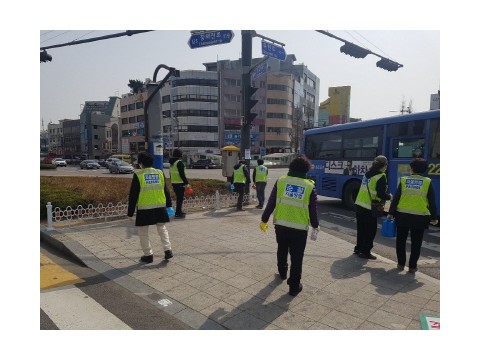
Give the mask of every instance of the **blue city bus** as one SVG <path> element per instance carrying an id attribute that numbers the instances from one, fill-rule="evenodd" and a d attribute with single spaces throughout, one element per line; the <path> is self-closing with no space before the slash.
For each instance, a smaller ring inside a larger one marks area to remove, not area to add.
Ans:
<path id="1" fill-rule="evenodd" d="M 309 158 L 313 165 L 308 174 L 309 178 L 315 181 L 318 195 L 340 199 L 348 209 L 353 210 L 355 201 L 361 182 L 362 177 L 371 165 L 374 158 L 379 155 L 385 155 L 389 161 L 387 169 L 388 191 L 394 194 L 398 186 L 400 177 L 409 175 L 409 164 L 414 157 L 423 157 L 428 162 L 428 169 L 425 175 L 431 178 L 436 195 L 438 217 L 440 212 L 440 110 L 428 111 L 401 115 L 311 129 L 304 131 L 301 150 L 302 154 Z"/>

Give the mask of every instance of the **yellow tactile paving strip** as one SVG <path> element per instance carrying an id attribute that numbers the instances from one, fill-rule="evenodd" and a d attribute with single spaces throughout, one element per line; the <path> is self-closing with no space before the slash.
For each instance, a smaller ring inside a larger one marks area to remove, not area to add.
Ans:
<path id="1" fill-rule="evenodd" d="M 52 261 L 51 259 L 41 253 L 40 254 L 40 289 L 47 289 L 73 284 L 80 283 L 84 281 L 74 274 L 66 270 Z"/>

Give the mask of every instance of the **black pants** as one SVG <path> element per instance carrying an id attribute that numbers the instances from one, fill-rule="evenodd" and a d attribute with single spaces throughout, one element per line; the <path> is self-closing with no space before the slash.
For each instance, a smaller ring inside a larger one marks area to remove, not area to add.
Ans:
<path id="1" fill-rule="evenodd" d="M 179 215 L 183 214 L 182 209 L 185 193 L 184 192 L 185 190 L 183 182 L 178 184 L 172 184 L 173 189 L 176 196 L 176 204 L 175 215 Z"/>
<path id="2" fill-rule="evenodd" d="M 377 218 L 372 216 L 370 211 L 366 212 L 358 211 L 356 212 L 357 230 L 357 241 L 355 249 L 366 255 L 370 254 L 373 247 L 373 242 L 377 232 Z"/>
<path id="3" fill-rule="evenodd" d="M 258 182 L 254 185 L 256 186 L 256 194 L 258 199 L 259 205 L 259 206 L 263 207 L 264 206 L 265 198 L 265 194 L 266 182 Z"/>
<path id="4" fill-rule="evenodd" d="M 417 263 L 420 256 L 421 248 L 423 240 L 424 232 L 425 228 L 420 227 L 397 226 L 396 248 L 397 260 L 399 265 L 405 266 L 406 262 L 406 243 L 409 232 L 411 237 L 411 251 L 409 261 L 409 268 L 417 268 Z"/>
<path id="5" fill-rule="evenodd" d="M 289 280 L 290 288 L 297 289 L 300 283 L 302 272 L 302 268 L 304 253 L 306 246 L 308 231 L 304 230 L 293 229 L 281 226 L 275 226 L 276 240 L 278 245 L 277 250 L 277 265 L 279 272 L 285 272 L 288 268 L 288 254 L 290 254 L 291 263 Z"/>
<path id="6" fill-rule="evenodd" d="M 234 183 L 234 190 L 237 194 L 238 193 L 237 205 L 237 209 L 242 209 L 245 190 L 245 184 L 243 183 Z"/>

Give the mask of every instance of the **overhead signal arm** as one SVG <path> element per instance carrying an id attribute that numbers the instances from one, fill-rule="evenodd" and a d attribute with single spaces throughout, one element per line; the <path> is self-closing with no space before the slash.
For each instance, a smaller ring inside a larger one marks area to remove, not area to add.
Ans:
<path id="1" fill-rule="evenodd" d="M 396 71 L 403 66 L 403 65 L 373 52 L 350 42 L 334 35 L 326 31 L 322 30 L 315 30 L 320 33 L 336 39 L 345 43 L 340 48 L 341 52 L 353 57 L 358 58 L 364 58 L 370 54 L 375 55 L 381 59 L 375 64 L 378 67 L 388 71 Z"/>

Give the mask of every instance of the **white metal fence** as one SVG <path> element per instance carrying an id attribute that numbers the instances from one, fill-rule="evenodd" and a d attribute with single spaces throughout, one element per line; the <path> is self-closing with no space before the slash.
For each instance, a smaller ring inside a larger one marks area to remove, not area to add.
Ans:
<path id="1" fill-rule="evenodd" d="M 69 206 L 64 209 L 57 207 L 53 208 L 52 202 L 48 202 L 46 206 L 47 210 L 47 230 L 53 230 L 53 223 L 67 222 L 74 223 L 72 222 L 91 220 L 102 220 L 106 221 L 113 218 L 127 216 L 128 203 L 119 203 L 115 204 L 109 203 L 106 206 L 100 203 L 95 206 L 90 203 L 86 208 L 81 205 L 76 206 Z M 236 206 L 238 194 L 234 193 L 227 195 L 220 195 L 218 190 L 213 196 L 203 196 L 185 197 L 183 204 L 183 209 L 192 211 L 214 209 L 218 210 L 222 208 L 226 208 Z M 253 194 L 244 194 L 244 202 L 254 201 L 257 197 Z"/>

